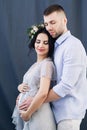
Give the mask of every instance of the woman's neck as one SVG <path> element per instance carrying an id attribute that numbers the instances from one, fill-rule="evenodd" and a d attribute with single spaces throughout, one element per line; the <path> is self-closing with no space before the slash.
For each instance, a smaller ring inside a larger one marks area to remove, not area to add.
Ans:
<path id="1" fill-rule="evenodd" d="M 44 57 L 40 56 L 42 57 L 38 56 L 37 58 L 37 62 L 39 62 L 45 59 L 46 58 L 48 57 L 46 56 L 42 56 Z"/>

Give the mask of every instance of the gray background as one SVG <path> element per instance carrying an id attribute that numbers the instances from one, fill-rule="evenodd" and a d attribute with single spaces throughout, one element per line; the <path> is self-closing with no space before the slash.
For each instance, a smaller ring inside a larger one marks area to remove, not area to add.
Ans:
<path id="1" fill-rule="evenodd" d="M 13 109 L 15 105 L 16 96 L 18 95 L 17 86 L 22 82 L 22 78 L 24 74 L 30 66 L 35 60 L 35 57 L 33 52 L 29 57 L 28 54 L 28 49 L 27 36 L 26 32 L 27 28 L 34 24 L 43 22 L 43 17 L 42 17 L 44 9 L 49 5 L 57 3 L 62 5 L 64 8 L 67 14 L 68 20 L 68 27 L 72 34 L 74 35 L 82 41 L 84 46 L 87 50 L 87 24 L 87 14 L 86 16 L 87 10 L 87 1 L 85 0 L 0 0 L 0 130 L 14 130 L 14 126 L 11 122 L 11 117 Z M 87 125 L 86 120 L 87 122 L 87 116 L 86 116 L 81 125 L 81 130 L 87 130 Z"/>

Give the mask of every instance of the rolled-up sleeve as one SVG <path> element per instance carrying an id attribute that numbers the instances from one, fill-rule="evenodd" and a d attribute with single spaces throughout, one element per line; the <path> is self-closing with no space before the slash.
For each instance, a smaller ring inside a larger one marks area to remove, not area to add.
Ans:
<path id="1" fill-rule="evenodd" d="M 76 44 L 76 46 L 72 46 L 72 44 L 69 46 L 68 46 L 66 50 L 65 50 L 62 58 L 60 57 L 62 60 L 63 58 L 63 62 L 60 62 L 63 64 L 62 71 L 61 75 L 59 74 L 60 76 L 59 78 L 60 80 L 57 85 L 56 84 L 53 88 L 53 91 L 57 94 L 62 97 L 66 96 L 67 94 L 71 94 L 74 88 L 75 89 L 77 87 L 79 87 L 80 80 L 83 80 L 81 79 L 80 78 L 80 77 L 82 73 L 83 70 L 85 69 L 83 69 L 85 66 L 84 54 L 85 55 L 84 49 L 81 48 L 83 47 L 78 45 L 80 44 Z M 56 72 L 58 73 L 60 73 L 61 72 Z M 76 41 L 79 42 L 81 41 Z"/>

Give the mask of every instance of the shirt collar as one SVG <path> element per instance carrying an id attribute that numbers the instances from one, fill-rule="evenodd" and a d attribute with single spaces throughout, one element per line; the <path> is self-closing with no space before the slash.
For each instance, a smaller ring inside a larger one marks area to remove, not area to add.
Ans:
<path id="1" fill-rule="evenodd" d="M 67 32 L 63 34 L 57 39 L 55 43 L 55 47 L 56 47 L 61 44 L 64 42 L 62 41 L 64 41 L 71 35 L 70 31 L 67 31 Z"/>

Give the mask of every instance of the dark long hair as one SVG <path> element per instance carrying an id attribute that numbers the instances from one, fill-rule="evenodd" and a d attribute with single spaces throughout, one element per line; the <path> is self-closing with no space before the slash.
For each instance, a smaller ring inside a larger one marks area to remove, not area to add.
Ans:
<path id="1" fill-rule="evenodd" d="M 41 33 L 43 33 L 47 35 L 48 36 L 48 40 L 49 48 L 48 57 L 52 57 L 53 55 L 54 49 L 54 45 L 55 39 L 53 38 L 52 37 L 46 29 L 42 27 L 42 28 L 39 29 L 35 34 L 33 38 L 33 40 L 32 38 L 30 44 L 29 42 L 29 47 L 30 49 L 34 48 L 34 45 L 36 41 L 37 36 Z"/>

